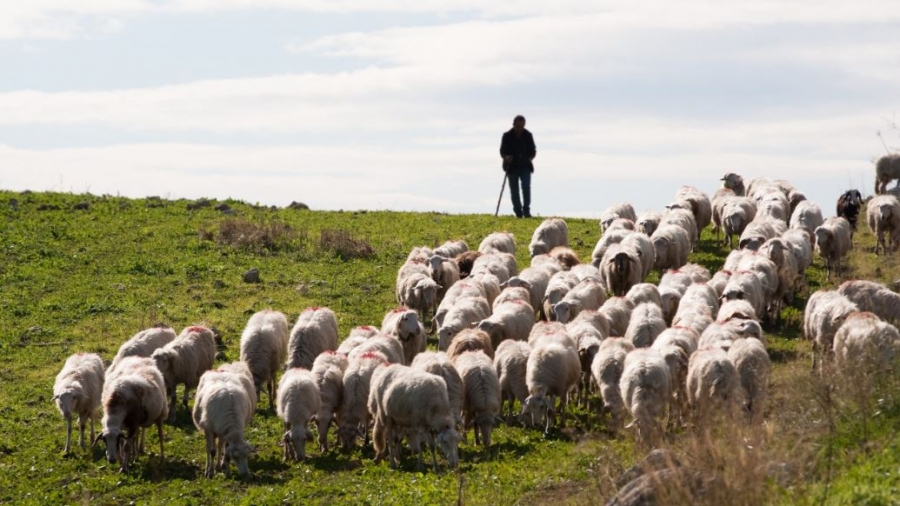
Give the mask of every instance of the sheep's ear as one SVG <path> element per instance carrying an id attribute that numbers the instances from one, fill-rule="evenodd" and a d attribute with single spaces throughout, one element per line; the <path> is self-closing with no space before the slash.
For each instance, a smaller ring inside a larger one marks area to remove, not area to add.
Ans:
<path id="1" fill-rule="evenodd" d="M 504 289 L 509 286 L 509 285 L 508 281 L 504 281 L 498 286 L 502 289 Z"/>
<path id="2" fill-rule="evenodd" d="M 59 394 L 55 394 L 51 399 L 53 401 L 59 400 L 60 396 Z"/>
<path id="3" fill-rule="evenodd" d="M 105 431 L 100 431 L 97 435 L 93 442 L 92 441 L 91 446 L 95 445 L 105 437 L 106 435 Z"/>

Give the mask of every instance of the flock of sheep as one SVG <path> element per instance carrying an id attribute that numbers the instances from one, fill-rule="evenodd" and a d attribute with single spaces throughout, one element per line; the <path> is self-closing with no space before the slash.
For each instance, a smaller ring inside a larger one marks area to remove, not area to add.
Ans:
<path id="1" fill-rule="evenodd" d="M 764 419 L 770 364 L 761 323 L 774 321 L 796 292 L 808 290 L 805 273 L 817 251 L 832 274 L 850 249 L 861 200 L 845 193 L 838 205 L 839 216 L 823 220 L 821 209 L 786 182 L 754 179 L 745 185 L 740 175 L 728 173 L 712 200 L 693 187 L 681 187 L 664 212 L 636 213 L 630 204 L 615 205 L 601 216 L 602 235 L 587 264 L 568 246 L 568 227 L 562 219 L 548 218 L 535 229 L 530 245 L 531 265 L 519 270 L 513 235 L 493 232 L 472 252 L 463 241 L 450 241 L 437 248 L 415 247 L 397 273 L 396 294 L 400 307 L 387 312 L 380 327 L 358 326 L 340 343 L 336 316 L 328 307 L 304 309 L 291 330 L 283 313 L 266 309 L 250 317 L 240 341 L 240 361 L 214 368 L 216 349 L 212 330 L 201 326 L 186 327 L 179 335 L 165 325 L 143 330 L 123 344 L 107 370 L 97 354 L 71 355 L 56 379 L 53 398 L 67 422 L 66 452 L 70 451 L 73 416 L 79 417 L 82 448 L 86 423 L 90 422 L 92 440 L 106 442 L 108 460 L 125 470 L 144 446 L 144 429 L 156 425 L 162 458 L 165 422 L 175 420 L 176 385 L 184 385 L 183 405 L 194 388 L 193 422 L 206 436 L 206 477 L 233 464 L 245 476 L 253 449 L 244 434 L 264 390 L 285 427 L 280 444 L 286 460 L 303 460 L 314 420 L 320 451 L 328 450 L 330 427 L 344 451 L 371 442 L 377 457 L 396 465 L 405 441 L 421 462 L 427 444 L 436 470 L 438 447 L 452 468 L 459 462 L 458 446 L 472 428 L 475 442 L 489 448 L 493 427 L 504 421 L 549 429 L 566 424 L 567 402 L 586 404 L 592 394 L 603 400 L 600 414 L 611 433 L 620 431 L 629 419 L 642 440 L 652 443 L 669 427 L 691 424 L 702 428 L 711 416 L 741 417 L 755 425 Z M 871 281 L 847 281 L 837 290 L 812 293 L 805 312 L 804 332 L 814 343 L 814 369 L 826 362 L 840 368 L 878 368 L 894 359 L 899 346 L 900 295 Z M 900 201 L 884 194 L 868 203 L 868 223 L 878 238 L 877 251 L 891 251 L 900 237 Z M 713 273 L 687 259 L 708 225 L 733 248 L 720 271 Z M 94 440 L 94 417 L 102 404 L 102 429 Z M 428 331 L 437 335 L 438 350 L 426 349 Z M 654 269 L 661 273 L 658 285 L 644 282 Z"/>

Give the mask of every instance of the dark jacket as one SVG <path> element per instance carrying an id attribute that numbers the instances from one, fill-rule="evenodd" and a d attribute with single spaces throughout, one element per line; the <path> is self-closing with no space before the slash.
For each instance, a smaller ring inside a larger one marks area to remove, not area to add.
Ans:
<path id="1" fill-rule="evenodd" d="M 534 172 L 534 168 L 532 160 L 536 155 L 536 148 L 532 134 L 526 129 L 523 131 L 521 136 L 517 136 L 513 128 L 503 134 L 501 144 L 500 151 L 501 157 L 512 155 L 514 160 L 508 170 L 515 173 Z"/>

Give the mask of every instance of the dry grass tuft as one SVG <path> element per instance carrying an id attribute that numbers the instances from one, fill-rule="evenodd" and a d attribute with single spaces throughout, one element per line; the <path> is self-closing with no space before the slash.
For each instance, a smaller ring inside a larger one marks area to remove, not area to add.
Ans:
<path id="1" fill-rule="evenodd" d="M 264 223 L 255 223 L 237 218 L 221 220 L 217 229 L 201 229 L 198 234 L 201 240 L 215 241 L 219 245 L 228 246 L 249 251 L 262 252 L 290 251 L 301 249 L 308 239 L 306 230 L 298 230 L 286 224 L 280 222 Z"/>
<path id="2" fill-rule="evenodd" d="M 365 259 L 374 257 L 376 253 L 375 249 L 367 239 L 354 238 L 349 231 L 342 229 L 322 229 L 317 247 L 318 246 L 319 251 L 328 252 L 335 255 L 343 260 L 356 259 Z"/>

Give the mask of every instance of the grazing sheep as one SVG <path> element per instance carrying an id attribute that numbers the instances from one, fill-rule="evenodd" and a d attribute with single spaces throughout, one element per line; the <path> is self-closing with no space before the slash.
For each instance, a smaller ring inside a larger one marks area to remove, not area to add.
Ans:
<path id="1" fill-rule="evenodd" d="M 663 356 L 656 350 L 647 348 L 631 350 L 625 357 L 621 376 L 619 382 L 619 389 L 626 409 L 631 413 L 638 430 L 639 437 L 646 443 L 650 443 L 663 432 L 658 420 L 663 416 L 669 399 L 671 389 L 669 368 Z"/>
<path id="2" fill-rule="evenodd" d="M 468 244 L 462 240 L 448 240 L 439 247 L 434 249 L 432 253 L 447 259 L 451 260 L 469 250 Z"/>
<path id="3" fill-rule="evenodd" d="M 693 304 L 687 304 L 679 307 L 679 311 L 672 320 L 671 326 L 674 328 L 679 327 L 688 328 L 699 335 L 703 333 L 706 328 L 713 323 L 713 317 L 704 310 L 701 306 Z"/>
<path id="4" fill-rule="evenodd" d="M 353 348 L 347 357 L 348 360 L 354 360 L 366 353 L 379 353 L 384 355 L 389 363 L 394 364 L 404 364 L 404 352 L 402 344 L 397 338 L 390 336 L 380 334 L 368 339 L 365 343 Z"/>
<path id="5" fill-rule="evenodd" d="M 424 318 L 429 312 L 434 311 L 437 304 L 438 294 L 443 287 L 434 281 L 430 272 L 426 273 L 413 273 L 402 278 L 398 278 L 397 289 L 397 302 L 401 305 L 417 311 Z"/>
<path id="6" fill-rule="evenodd" d="M 660 291 L 658 287 L 651 283 L 640 283 L 631 287 L 625 295 L 625 298 L 629 299 L 635 306 L 641 303 L 652 303 L 662 307 L 662 302 L 660 296 Z"/>
<path id="7" fill-rule="evenodd" d="M 458 466 L 458 447 L 461 435 L 454 429 L 455 421 L 450 407 L 446 383 L 442 378 L 427 372 L 407 368 L 397 373 L 381 396 L 381 404 L 379 408 L 383 413 L 387 441 L 390 448 L 390 461 L 392 469 L 396 467 L 396 459 L 399 455 L 398 435 L 405 433 L 428 437 L 432 450 L 433 468 L 437 471 L 437 463 L 434 448 L 439 445 L 446 457 L 451 468 Z M 421 468 L 421 446 L 418 446 L 418 461 Z"/>
<path id="8" fill-rule="evenodd" d="M 440 287 L 437 291 L 435 300 L 436 304 L 440 304 L 449 288 L 454 284 L 460 280 L 459 266 L 452 260 L 438 255 L 434 255 L 428 259 L 428 263 L 433 281 Z"/>
<path id="9" fill-rule="evenodd" d="M 448 291 L 444 299 L 440 304 L 435 312 L 432 322 L 432 332 L 442 325 L 447 313 L 455 305 L 458 300 L 475 297 L 479 297 L 487 299 L 487 295 L 485 291 L 485 285 L 478 281 L 469 278 L 452 286 Z"/>
<path id="10" fill-rule="evenodd" d="M 711 223 L 712 209 L 710 200 L 708 196 L 696 188 L 691 186 L 680 186 L 676 192 L 675 197 L 675 202 L 670 208 L 678 207 L 689 211 L 693 214 L 698 231 L 707 227 Z M 680 207 L 686 203 L 687 207 Z"/>
<path id="11" fill-rule="evenodd" d="M 738 299 L 724 300 L 716 316 L 717 322 L 722 323 L 727 322 L 733 319 L 740 319 L 753 320 L 759 322 L 759 318 L 753 306 L 749 300 Z"/>
<path id="12" fill-rule="evenodd" d="M 900 200 L 893 195 L 880 195 L 871 199 L 867 204 L 867 224 L 877 240 L 874 251 L 877 256 L 879 249 L 884 253 L 889 253 L 893 251 L 900 240 Z M 886 242 L 886 235 L 890 235 L 889 245 Z"/>
<path id="13" fill-rule="evenodd" d="M 708 284 L 714 289 L 718 297 L 721 297 L 723 291 L 728 281 L 731 277 L 733 273 L 731 270 L 720 270 L 715 273 L 712 278 Z"/>
<path id="14" fill-rule="evenodd" d="M 438 331 L 439 346 L 439 350 L 445 351 L 455 336 L 465 328 L 469 328 L 481 321 L 487 319 L 491 314 L 489 305 L 487 300 L 482 297 L 470 297 L 455 301 L 454 305 L 447 313 L 441 326 Z"/>
<path id="15" fill-rule="evenodd" d="M 425 352 L 416 356 L 410 368 L 427 372 L 443 378 L 447 386 L 448 396 L 451 412 L 458 427 L 463 428 L 462 414 L 464 393 L 463 386 L 463 382 L 457 369 L 453 364 L 446 353 L 442 352 Z"/>
<path id="16" fill-rule="evenodd" d="M 804 311 L 804 336 L 811 341 L 813 346 L 812 370 L 817 372 L 819 355 L 830 356 L 833 349 L 834 335 L 849 315 L 859 311 L 859 307 L 853 302 L 837 291 L 820 290 L 810 296 Z"/>
<path id="17" fill-rule="evenodd" d="M 676 269 L 686 263 L 692 248 L 691 238 L 686 230 L 680 226 L 668 224 L 661 224 L 651 238 L 655 251 L 655 268 L 661 270 L 670 269 Z"/>
<path id="18" fill-rule="evenodd" d="M 367 352 L 348 362 L 348 368 L 344 371 L 341 406 L 339 412 L 340 425 L 337 430 L 338 440 L 344 451 L 349 451 L 355 448 L 357 437 L 363 437 L 368 445 L 368 423 L 370 418 L 367 408 L 371 377 L 377 368 L 388 363 L 386 355 L 376 352 Z"/>
<path id="19" fill-rule="evenodd" d="M 873 313 L 883 320 L 896 325 L 900 323 L 900 295 L 880 283 L 866 280 L 851 280 L 843 283 L 836 291 L 855 304 L 860 310 Z"/>
<path id="20" fill-rule="evenodd" d="M 687 404 L 686 379 L 690 354 L 685 350 L 685 346 L 678 345 L 683 343 L 668 343 L 669 339 L 662 341 L 655 341 L 651 348 L 657 351 L 666 362 L 670 377 L 669 416 L 669 424 L 675 426 L 681 423 Z"/>
<path id="21" fill-rule="evenodd" d="M 609 431 L 614 434 L 621 429 L 625 416 L 625 405 L 619 387 L 620 380 L 624 367 L 625 356 L 635 349 L 632 343 L 623 338 L 609 338 L 601 341 L 591 366 L 591 375 L 599 390 L 604 406 L 604 410 L 610 414 L 611 419 L 608 425 Z"/>
<path id="22" fill-rule="evenodd" d="M 811 239 L 815 229 L 823 224 L 824 220 L 821 208 L 815 203 L 808 201 L 802 201 L 797 205 L 790 218 L 790 229 L 805 231 Z"/>
<path id="23" fill-rule="evenodd" d="M 569 291 L 565 295 L 560 302 L 556 303 L 553 308 L 557 321 L 564 324 L 570 321 L 578 315 L 582 310 L 594 310 L 599 309 L 606 299 L 606 290 L 605 286 L 595 279 L 589 278 L 576 285 Z"/>
<path id="24" fill-rule="evenodd" d="M 424 327 L 415 311 L 402 307 L 389 311 L 382 320 L 382 333 L 396 338 L 400 341 L 403 351 L 403 364 L 409 366 L 416 354 L 425 351 L 426 345 L 426 336 Z"/>
<path id="25" fill-rule="evenodd" d="M 372 440 L 376 463 L 381 460 L 388 454 L 386 427 L 387 420 L 384 411 L 384 397 L 388 388 L 395 379 L 410 368 L 401 364 L 389 364 L 385 366 L 376 368 L 370 379 L 369 396 L 367 400 L 367 409 L 373 421 Z"/>
<path id="26" fill-rule="evenodd" d="M 720 348 L 711 348 L 697 350 L 690 358 L 688 366 L 687 385 L 688 400 L 696 415 L 698 425 L 706 429 L 705 425 L 709 419 L 711 409 L 718 409 L 730 417 L 740 401 L 740 382 L 737 371 L 726 351 Z"/>
<path id="27" fill-rule="evenodd" d="M 417 246 L 412 249 L 408 256 L 406 260 L 407 264 L 412 263 L 423 264 L 429 257 L 433 255 L 433 251 L 431 248 L 423 246 L 419 247 Z"/>
<path id="28" fill-rule="evenodd" d="M 320 307 L 311 307 L 303 311 L 299 316 L 291 332 L 288 347 L 288 356 L 285 369 L 300 367 L 307 369 L 311 369 L 314 361 L 323 351 L 336 349 L 338 345 L 338 329 L 337 322 L 334 312 L 328 308 Z"/>
<path id="29" fill-rule="evenodd" d="M 711 219 L 713 226 L 713 230 L 716 234 L 716 239 L 720 239 L 720 233 L 723 227 L 722 212 L 726 202 L 730 198 L 736 196 L 733 191 L 725 188 L 719 188 L 713 196 L 711 206 Z"/>
<path id="30" fill-rule="evenodd" d="M 230 463 L 234 462 L 240 476 L 244 477 L 249 474 L 248 457 L 256 450 L 246 441 L 244 432 L 253 415 L 253 403 L 250 397 L 253 385 L 245 385 L 241 378 L 241 374 L 216 370 L 205 372 L 198 387 L 193 412 L 193 420 L 197 429 L 204 432 L 206 437 L 206 462 L 205 477 L 213 478 L 217 469 L 229 471 Z"/>
<path id="31" fill-rule="evenodd" d="M 599 267 L 603 281 L 612 293 L 619 296 L 624 295 L 635 285 L 641 282 L 643 278 L 643 268 L 639 252 L 633 248 L 619 244 L 613 244 L 606 252 Z"/>
<path id="32" fill-rule="evenodd" d="M 609 320 L 609 335 L 619 337 L 624 336 L 629 325 L 632 313 L 635 308 L 635 304 L 630 300 L 624 297 L 610 297 L 598 311 Z"/>
<path id="33" fill-rule="evenodd" d="M 830 281 L 832 272 L 839 272 L 841 261 L 848 252 L 851 246 L 851 230 L 849 222 L 845 219 L 841 217 L 833 217 L 827 219 L 823 224 L 814 231 L 815 239 L 815 250 L 826 261 L 827 274 L 826 279 Z"/>
<path id="34" fill-rule="evenodd" d="M 623 218 L 617 218 L 610 223 L 604 230 L 606 232 L 614 230 L 624 230 L 635 231 L 635 223 L 631 220 Z"/>
<path id="35" fill-rule="evenodd" d="M 601 340 L 610 336 L 610 321 L 605 315 L 598 310 L 582 310 L 576 317 L 566 324 L 566 328 L 573 337 L 576 333 L 571 329 L 580 328 L 592 328 Z"/>
<path id="36" fill-rule="evenodd" d="M 482 255 L 480 251 L 467 251 L 456 256 L 453 260 L 457 267 L 460 274 L 460 278 L 463 279 L 467 278 L 471 272 L 475 260 Z"/>
<path id="37" fill-rule="evenodd" d="M 503 406 L 505 402 L 508 407 L 506 423 L 512 422 L 515 401 L 518 400 L 522 405 L 528 396 L 528 388 L 526 380 L 527 363 L 531 348 L 527 342 L 507 340 L 500 343 L 496 350 L 493 362 L 500 386 L 501 404 L 500 413 L 504 413 Z"/>
<path id="38" fill-rule="evenodd" d="M 634 208 L 630 203 L 619 203 L 611 206 L 601 214 L 600 223 L 601 231 L 605 232 L 608 226 L 617 219 L 624 218 L 636 223 L 637 217 Z"/>
<path id="39" fill-rule="evenodd" d="M 661 310 L 657 305 L 650 303 L 643 303 L 636 306 L 631 314 L 630 321 L 623 336 L 638 348 L 650 347 L 657 336 L 663 332 L 667 327 Z"/>
<path id="40" fill-rule="evenodd" d="M 742 236 L 748 225 L 753 222 L 756 217 L 757 211 L 757 207 L 755 202 L 746 197 L 734 196 L 723 199 L 721 202 L 720 218 L 724 232 L 724 242 L 730 247 L 734 248 L 733 235 Z"/>
<path id="41" fill-rule="evenodd" d="M 374 326 L 368 325 L 364 325 L 362 326 L 358 326 L 351 330 L 347 338 L 360 337 L 366 339 L 374 336 L 379 334 L 380 332 L 378 328 Z"/>
<path id="42" fill-rule="evenodd" d="M 795 287 L 795 283 L 799 276 L 796 260 L 790 248 L 784 240 L 779 237 L 768 240 L 760 248 L 759 253 L 770 260 L 775 266 L 777 270 L 777 288 L 774 294 L 774 300 L 776 307 L 772 310 L 780 313 L 783 303 L 792 303 Z"/>
<path id="43" fill-rule="evenodd" d="M 787 230 L 787 226 L 785 222 L 766 216 L 759 216 L 747 225 L 740 237 L 739 248 L 753 251 L 757 251 L 762 244 L 767 240 L 781 235 Z"/>
<path id="44" fill-rule="evenodd" d="M 687 288 L 680 300 L 679 305 L 679 313 L 682 307 L 688 307 L 694 304 L 708 307 L 710 315 L 716 314 L 719 309 L 719 297 L 714 287 L 706 283 L 694 283 Z"/>
<path id="45" fill-rule="evenodd" d="M 189 391 L 197 386 L 201 375 L 206 371 L 212 368 L 216 354 L 216 347 L 212 331 L 206 327 L 198 326 L 192 326 L 184 329 L 178 337 L 164 347 L 155 350 L 151 356 L 165 381 L 167 396 L 170 400 L 168 412 L 170 424 L 175 421 L 176 386 L 184 383 L 183 406 L 187 408 Z"/>
<path id="46" fill-rule="evenodd" d="M 649 236 L 643 233 L 633 233 L 624 238 L 620 244 L 621 246 L 631 248 L 636 252 L 640 260 L 642 270 L 641 279 L 643 282 L 653 269 L 655 263 L 656 255 L 655 247 Z"/>
<path id="47" fill-rule="evenodd" d="M 489 335 L 494 348 L 501 342 L 506 339 L 521 340 L 526 340 L 534 325 L 534 309 L 526 302 L 518 300 L 496 306 L 492 315 L 478 323 L 477 328 Z M 574 309 L 574 301 L 566 303 Z M 565 300 L 557 305 L 563 304 Z"/>
<path id="48" fill-rule="evenodd" d="M 694 216 L 690 210 L 670 206 L 664 214 L 660 226 L 669 225 L 676 225 L 682 228 L 687 232 L 690 239 L 690 243 L 692 248 L 696 245 L 699 239 L 699 231 Z"/>
<path id="49" fill-rule="evenodd" d="M 283 421 L 285 432 L 282 439 L 284 447 L 284 461 L 290 460 L 299 461 L 305 459 L 305 442 L 312 439 L 308 429 L 309 422 L 321 408 L 321 395 L 314 374 L 308 370 L 301 368 L 290 368 L 283 374 L 278 386 L 276 401 L 278 417 Z"/>
<path id="50" fill-rule="evenodd" d="M 246 363 L 251 373 L 257 398 L 259 398 L 264 385 L 270 401 L 270 409 L 274 409 L 275 380 L 277 372 L 284 362 L 287 354 L 288 326 L 286 318 L 283 313 L 266 309 L 256 313 L 249 320 L 242 334 L 240 344 L 240 360 Z"/>
<path id="51" fill-rule="evenodd" d="M 543 422 L 545 434 L 549 431 L 557 412 L 555 405 L 555 398 L 559 398 L 560 426 L 565 427 L 566 414 L 565 410 L 568 400 L 568 394 L 576 384 L 581 374 L 581 368 L 577 352 L 574 346 L 568 346 L 559 342 L 539 340 L 533 344 L 526 366 L 526 382 L 529 394 L 524 403 L 521 415 L 524 419 L 529 419 L 532 426 Z"/>
<path id="52" fill-rule="evenodd" d="M 474 427 L 475 445 L 483 443 L 485 448 L 489 448 L 491 444 L 491 434 L 500 411 L 501 395 L 500 385 L 498 376 L 493 366 L 492 359 L 479 350 L 477 351 L 468 351 L 456 357 L 454 364 L 462 381 L 464 395 L 463 408 L 464 417 L 463 434 L 467 433 L 469 427 Z"/>
<path id="53" fill-rule="evenodd" d="M 110 371 L 114 370 L 122 359 L 129 356 L 150 357 L 156 349 L 163 347 L 175 339 L 176 335 L 173 329 L 164 324 L 160 324 L 151 328 L 140 331 L 127 341 L 121 345 L 109 368 Z"/>
<path id="54" fill-rule="evenodd" d="M 565 246 L 558 246 L 552 249 L 548 254 L 550 257 L 556 259 L 558 263 L 562 266 L 562 269 L 567 271 L 572 269 L 575 266 L 580 264 L 580 260 L 577 254 L 571 249 Z"/>
<path id="55" fill-rule="evenodd" d="M 749 272 L 753 274 L 759 279 L 763 301 L 762 307 L 757 307 L 757 314 L 765 316 L 771 322 L 776 321 L 783 301 L 778 298 L 779 280 L 779 273 L 778 266 L 771 260 L 757 251 L 744 256 L 739 264 L 737 273 L 734 277 L 739 279 L 743 272 Z"/>
<path id="56" fill-rule="evenodd" d="M 548 254 L 541 254 L 531 258 L 530 267 L 544 270 L 551 276 L 556 273 L 563 270 L 563 267 L 556 258 L 552 257 Z"/>
<path id="57" fill-rule="evenodd" d="M 104 415 L 101 423 L 103 427 L 94 442 L 104 440 L 107 447 L 107 458 L 109 463 L 121 462 L 120 472 L 127 472 L 131 461 L 137 453 L 143 451 L 143 446 L 136 448 L 138 430 L 156 424 L 160 446 L 160 459 L 164 458 L 163 424 L 168 415 L 168 406 L 165 380 L 152 359 L 140 357 L 127 357 L 107 379 L 103 386 L 101 401 L 103 406 Z"/>
<path id="58" fill-rule="evenodd" d="M 900 155 L 896 154 L 890 154 L 880 157 L 876 163 L 875 191 L 876 195 L 880 195 L 886 193 L 888 183 L 892 180 L 897 180 L 896 187 L 900 187 Z"/>
<path id="59" fill-rule="evenodd" d="M 530 256 L 533 257 L 537 255 L 549 253 L 553 249 L 558 246 L 568 246 L 568 229 L 565 221 L 557 218 L 548 218 L 541 223 L 534 231 L 529 248 Z"/>
<path id="60" fill-rule="evenodd" d="M 518 274 L 518 269 L 515 257 L 511 254 L 501 252 L 485 253 L 477 258 L 473 264 L 472 270 L 469 276 L 474 276 L 476 272 L 487 272 L 497 277 L 501 283 Z"/>
<path id="61" fill-rule="evenodd" d="M 848 190 L 838 198 L 836 206 L 836 212 L 837 216 L 845 218 L 851 226 L 851 238 L 852 240 L 852 232 L 856 230 L 859 212 L 862 206 L 862 196 L 858 190 Z"/>
<path id="62" fill-rule="evenodd" d="M 320 451 L 324 452 L 328 451 L 327 434 L 332 422 L 339 413 L 342 402 L 343 388 L 343 378 L 348 365 L 348 358 L 331 351 L 324 351 L 315 360 L 311 371 L 319 388 L 321 399 L 320 407 L 316 415 L 316 419 L 318 430 L 318 440 Z"/>
<path id="63" fill-rule="evenodd" d="M 523 286 L 515 286 L 515 287 L 507 285 L 506 287 L 502 289 L 501 293 L 494 301 L 492 305 L 492 311 L 496 312 L 497 307 L 504 304 L 516 302 L 516 301 L 531 305 L 531 291 Z"/>
<path id="64" fill-rule="evenodd" d="M 501 292 L 501 282 L 499 278 L 486 270 L 481 268 L 473 271 L 467 281 L 472 284 L 478 286 L 490 307 Z"/>
<path id="65" fill-rule="evenodd" d="M 94 424 L 100 403 L 105 376 L 102 359 L 97 354 L 77 353 L 70 356 L 57 376 L 54 385 L 52 399 L 66 421 L 66 433 L 65 454 L 70 453 L 73 415 L 77 415 L 79 420 L 80 440 L 81 449 L 85 448 L 85 423 L 90 420 L 90 435 L 92 442 L 95 436 Z"/>
<path id="66" fill-rule="evenodd" d="M 648 236 L 652 236 L 652 235 L 658 227 L 662 219 L 662 214 L 655 211 L 645 211 L 638 216 L 636 230 Z"/>
<path id="67" fill-rule="evenodd" d="M 363 345 L 370 338 L 366 337 L 356 336 L 351 336 L 342 341 L 335 352 L 349 356 L 353 350 L 357 347 Z"/>
<path id="68" fill-rule="evenodd" d="M 721 180 L 723 182 L 722 186 L 732 191 L 739 196 L 744 196 L 746 193 L 743 179 L 740 175 L 733 173 L 726 173 Z"/>
<path id="69" fill-rule="evenodd" d="M 834 339 L 835 360 L 838 371 L 852 375 L 891 374 L 895 370 L 897 357 L 900 353 L 900 333 L 897 328 L 890 324 L 882 321 L 874 314 L 867 312 L 862 312 L 849 315 L 836 333 Z"/>
<path id="70" fill-rule="evenodd" d="M 214 370 L 218 372 L 223 372 L 235 375 L 236 379 L 239 381 L 246 391 L 251 404 L 251 412 L 255 412 L 257 405 L 259 399 L 257 395 L 252 373 L 250 369 L 246 363 L 242 361 L 237 361 L 221 365 Z M 202 387 L 203 383 L 203 376 L 201 376 L 201 380 L 198 385 L 198 389 Z"/>
<path id="71" fill-rule="evenodd" d="M 501 286 L 516 287 L 520 287 L 528 289 L 530 293 L 530 303 L 533 309 L 543 311 L 543 299 L 552 274 L 545 270 L 540 268 L 529 267 L 520 271 L 518 276 L 512 278 Z"/>
<path id="72" fill-rule="evenodd" d="M 469 328 L 462 331 L 453 339 L 446 351 L 446 356 L 452 363 L 456 357 L 465 352 L 480 350 L 493 359 L 494 353 L 494 347 L 490 335 L 485 331 L 475 328 Z"/>
<path id="73" fill-rule="evenodd" d="M 595 267 L 599 268 L 604 257 L 608 249 L 612 246 L 620 243 L 627 237 L 635 232 L 627 230 L 612 230 L 603 234 L 603 235 L 598 241 L 592 253 L 592 259 L 591 264 Z"/>
<path id="74" fill-rule="evenodd" d="M 757 199 L 757 215 L 774 219 L 788 223 L 791 217 L 790 204 L 785 194 L 780 191 L 766 193 Z"/>
<path id="75" fill-rule="evenodd" d="M 396 279 L 396 294 L 399 299 L 403 290 L 404 279 L 414 275 L 418 275 L 430 277 L 430 272 L 427 260 L 433 255 L 429 254 L 420 258 L 408 258 L 406 262 L 398 269 L 398 273 Z M 417 248 L 413 250 L 414 253 L 419 249 Z"/>
<path id="76" fill-rule="evenodd" d="M 725 288 L 721 297 L 723 304 L 727 301 L 736 300 L 746 300 L 752 306 L 756 316 L 761 317 L 767 315 L 766 306 L 766 299 L 765 292 L 759 277 L 754 272 L 746 271 L 737 271 L 732 276 Z"/>
<path id="77" fill-rule="evenodd" d="M 808 289 L 806 278 L 806 269 L 812 265 L 812 248 L 811 235 L 807 235 L 804 231 L 796 230 L 789 230 L 780 236 L 793 257 L 797 275 L 794 285 L 798 289 Z"/>
<path id="78" fill-rule="evenodd" d="M 743 408 L 747 415 L 750 422 L 756 424 L 762 422 L 767 394 L 768 381 L 771 368 L 771 362 L 765 347 L 758 339 L 738 339 L 733 342 L 727 353 L 736 370 L 739 380 L 739 385 L 742 391 Z"/>
<path id="79" fill-rule="evenodd" d="M 505 232 L 494 232 L 485 237 L 479 245 L 478 251 L 483 254 L 498 252 L 509 253 L 507 254 L 515 255 L 516 251 L 516 244 L 513 234 Z"/>
<path id="80" fill-rule="evenodd" d="M 564 298 L 568 291 L 581 282 L 577 276 L 567 271 L 561 271 L 550 278 L 544 298 L 542 302 L 544 315 L 546 315 L 548 319 L 553 320 L 557 319 L 553 307 Z"/>

